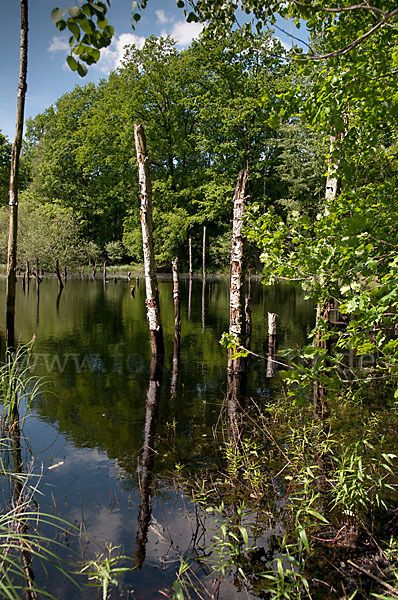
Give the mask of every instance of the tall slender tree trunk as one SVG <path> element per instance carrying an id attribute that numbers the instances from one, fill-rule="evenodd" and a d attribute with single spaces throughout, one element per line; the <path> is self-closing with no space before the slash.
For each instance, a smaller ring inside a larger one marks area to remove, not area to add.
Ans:
<path id="1" fill-rule="evenodd" d="M 12 152 L 9 191 L 9 235 L 8 244 L 7 267 L 6 304 L 6 337 L 8 345 L 12 348 L 15 344 L 15 304 L 16 282 L 17 242 L 18 218 L 18 184 L 19 162 L 23 133 L 25 100 L 27 85 L 28 32 L 28 0 L 20 0 L 20 44 L 19 75 L 17 99 L 16 130 Z"/>
<path id="2" fill-rule="evenodd" d="M 152 356 L 163 355 L 164 351 L 163 331 L 161 322 L 158 287 L 154 254 L 152 227 L 152 190 L 145 133 L 142 125 L 136 124 L 134 127 L 134 134 L 137 157 L 141 204 L 140 209 L 143 246 L 144 264 L 146 291 L 146 296 L 147 316 L 150 332 Z"/>
<path id="3" fill-rule="evenodd" d="M 207 277 L 206 276 L 206 226 L 204 226 L 203 229 L 203 238 L 202 257 L 202 270 L 203 278 Z"/>
<path id="4" fill-rule="evenodd" d="M 181 325 L 180 308 L 179 281 L 178 258 L 176 257 L 172 262 L 173 290 L 174 314 L 174 344 L 172 368 L 171 389 L 171 394 L 174 398 L 177 394 L 177 389 L 178 375 L 180 351 Z"/>
<path id="5" fill-rule="evenodd" d="M 231 249 L 230 272 L 230 315 L 229 334 L 233 335 L 238 345 L 246 344 L 247 338 L 246 314 L 250 308 L 245 304 L 244 286 L 245 282 L 245 271 L 244 267 L 245 257 L 245 245 L 243 233 L 243 217 L 246 204 L 248 180 L 248 170 L 240 171 L 234 193 L 233 226 Z M 234 350 L 230 349 L 228 357 L 227 380 L 227 400 L 230 425 L 232 429 L 237 428 L 239 411 L 244 400 L 247 376 L 246 370 L 247 362 L 245 357 L 232 358 Z"/>
<path id="6" fill-rule="evenodd" d="M 60 272 L 59 265 L 59 261 L 57 258 L 56 261 L 55 267 L 57 279 L 58 279 L 59 289 L 62 290 L 64 286 Z"/>
<path id="7" fill-rule="evenodd" d="M 192 278 L 193 274 L 192 261 L 192 238 L 193 237 L 189 236 L 188 244 L 189 254 L 189 279 L 188 300 L 188 320 L 190 320 L 191 314 L 192 292 Z"/>
<path id="8" fill-rule="evenodd" d="M 191 279 L 193 274 L 192 263 L 192 238 L 193 237 L 189 236 L 188 243 L 189 261 L 189 276 Z"/>
<path id="9" fill-rule="evenodd" d="M 326 202 L 325 213 L 329 215 L 329 207 L 338 195 L 340 186 L 340 179 L 329 173 L 336 169 L 337 165 L 332 156 L 333 151 L 337 143 L 342 141 L 344 134 L 330 135 L 330 151 L 331 155 L 328 161 L 329 174 L 326 181 L 325 196 Z M 328 350 L 327 344 L 322 339 L 322 333 L 325 333 L 329 329 L 331 304 L 330 299 L 326 297 L 317 304 L 316 315 L 316 325 L 318 332 L 314 340 L 314 346 Z M 315 418 L 322 418 L 328 415 L 328 407 L 326 401 L 326 388 L 317 378 L 313 384 L 314 414 Z M 320 329 L 322 321 L 325 323 L 323 332 Z"/>
<path id="10" fill-rule="evenodd" d="M 229 333 L 235 337 L 240 345 L 244 343 L 245 329 L 245 306 L 244 285 L 245 281 L 244 258 L 245 260 L 243 229 L 243 217 L 245 208 L 247 192 L 248 174 L 247 170 L 239 173 L 234 195 L 233 224 L 233 229 L 231 247 L 230 274 L 230 316 Z M 229 355 L 234 354 L 231 349 Z"/>

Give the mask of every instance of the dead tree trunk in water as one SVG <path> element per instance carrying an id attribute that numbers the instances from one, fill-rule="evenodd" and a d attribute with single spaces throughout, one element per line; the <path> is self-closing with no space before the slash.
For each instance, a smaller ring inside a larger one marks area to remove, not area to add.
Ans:
<path id="1" fill-rule="evenodd" d="M 329 206 L 337 196 L 340 186 L 340 180 L 329 172 L 336 169 L 337 165 L 332 156 L 333 151 L 337 143 L 342 141 L 344 134 L 339 134 L 330 136 L 330 151 L 331 155 L 328 161 L 329 173 L 326 181 L 325 198 L 327 202 L 324 213 L 329 214 Z M 314 346 L 323 349 L 329 349 L 326 344 L 322 339 L 322 334 L 326 332 L 329 328 L 330 318 L 330 309 L 331 307 L 329 299 L 327 297 L 319 302 L 317 306 L 316 319 L 316 327 L 318 331 L 314 341 Z M 317 379 L 315 379 L 313 385 L 314 415 L 316 419 L 325 417 L 328 413 L 328 409 L 326 401 L 326 390 L 324 385 Z M 323 324 L 324 329 L 320 330 Z"/>
<path id="2" fill-rule="evenodd" d="M 204 226 L 203 229 L 203 239 L 202 258 L 202 273 L 204 279 L 206 276 L 206 226 Z"/>
<path id="3" fill-rule="evenodd" d="M 248 179 L 248 170 L 240 171 L 234 193 L 233 226 L 231 249 L 230 274 L 230 315 L 229 334 L 233 336 L 238 346 L 244 345 L 246 338 L 245 298 L 244 294 L 245 274 L 244 266 L 245 254 L 245 247 L 243 233 L 243 217 L 246 203 Z M 236 425 L 238 412 L 244 400 L 246 381 L 246 357 L 232 358 L 234 352 L 230 348 L 228 358 L 228 386 L 227 397 L 229 418 L 231 426 Z"/>
<path id="4" fill-rule="evenodd" d="M 56 310 L 57 314 L 59 310 L 59 306 L 62 293 L 64 286 L 61 276 L 59 268 L 59 262 L 57 258 L 56 261 L 56 273 L 59 285 L 59 287 L 56 302 Z"/>
<path id="5" fill-rule="evenodd" d="M 144 262 L 146 293 L 147 316 L 150 332 L 152 356 L 163 355 L 164 351 L 163 331 L 161 322 L 158 287 L 154 254 L 152 227 L 152 190 L 149 167 L 149 161 L 147 151 L 144 129 L 142 125 L 134 125 L 134 133 L 138 167 L 141 207 L 140 206 Z"/>
<path id="6" fill-rule="evenodd" d="M 330 325 L 330 302 L 324 301 L 317 305 L 316 320 L 316 326 L 318 330 L 314 340 L 314 346 L 323 350 L 330 351 L 330 347 L 329 340 L 322 339 L 322 334 L 328 332 Z M 313 385 L 314 415 L 316 419 L 322 419 L 328 415 L 328 408 L 326 400 L 326 395 L 327 395 L 325 386 L 317 379 L 315 379 Z M 324 360 L 326 364 L 326 356 Z M 313 361 L 317 361 L 316 357 Z"/>
<path id="7" fill-rule="evenodd" d="M 191 314 L 192 292 L 192 278 L 193 274 L 192 263 L 192 238 L 190 235 L 188 240 L 189 260 L 189 279 L 188 300 L 188 320 L 190 320 Z"/>
<path id="8" fill-rule="evenodd" d="M 36 326 L 37 328 L 39 324 L 40 310 L 40 286 L 41 280 L 39 274 L 40 273 L 39 268 L 39 261 L 37 256 L 36 259 L 36 274 L 35 272 L 36 280 Z"/>
<path id="9" fill-rule="evenodd" d="M 173 360 L 171 386 L 171 394 L 174 398 L 176 396 L 177 388 L 178 373 L 180 350 L 181 323 L 180 312 L 179 282 L 178 258 L 176 257 L 172 262 L 173 288 L 174 316 L 174 343 Z"/>
<path id="10" fill-rule="evenodd" d="M 277 348 L 277 320 L 278 316 L 276 313 L 272 313 L 268 312 L 268 348 L 267 367 L 266 376 L 270 378 L 274 377 L 276 373 L 276 364 L 274 360 L 276 354 Z"/>
<path id="11" fill-rule="evenodd" d="M 189 276 L 191 279 L 193 274 L 192 265 L 192 239 L 190 235 L 188 241 L 189 260 Z"/>
<path id="12" fill-rule="evenodd" d="M 17 244 L 18 220 L 18 184 L 19 162 L 23 133 L 25 100 L 27 85 L 28 31 L 28 0 L 20 0 L 20 43 L 19 74 L 17 98 L 16 129 L 12 151 L 9 190 L 9 231 L 7 261 L 6 306 L 6 341 L 11 348 L 15 345 L 15 311 Z"/>
<path id="13" fill-rule="evenodd" d="M 59 261 L 60 260 L 56 259 L 56 274 L 58 281 L 59 285 L 59 289 L 62 290 L 64 286 L 64 284 L 63 284 L 59 268 Z"/>

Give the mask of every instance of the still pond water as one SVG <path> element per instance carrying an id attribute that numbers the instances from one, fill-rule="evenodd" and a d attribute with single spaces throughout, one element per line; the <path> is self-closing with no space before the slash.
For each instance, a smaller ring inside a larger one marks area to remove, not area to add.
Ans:
<path id="1" fill-rule="evenodd" d="M 151 497 L 151 519 L 146 536 L 140 538 L 137 522 L 140 511 L 140 477 L 150 365 L 150 347 L 145 305 L 145 289 L 143 277 L 133 299 L 127 279 L 115 282 L 68 280 L 57 307 L 57 280 L 47 279 L 41 283 L 39 303 L 33 279 L 25 294 L 19 281 L 17 291 L 16 332 L 23 344 L 35 337 L 32 358 L 35 374 L 46 379 L 45 390 L 36 400 L 24 427 L 24 458 L 27 463 L 34 457 L 34 472 L 42 470 L 40 508 L 66 519 L 85 531 L 91 540 L 59 539 L 76 551 L 67 568 L 78 571 L 81 558 L 91 559 L 110 542 L 122 553 L 140 558 L 141 566 L 123 577 L 112 598 L 157 599 L 174 582 L 180 554 L 188 553 L 192 538 L 192 503 L 173 484 L 173 471 L 176 464 L 186 465 L 192 472 L 210 463 L 219 449 L 212 436 L 226 395 L 226 351 L 218 344 L 222 333 L 228 329 L 229 295 L 228 278 L 209 278 L 206 283 L 203 309 L 201 280 L 193 280 L 191 311 L 188 319 L 188 279 L 181 277 L 182 332 L 177 394 L 172 398 L 170 387 L 172 368 L 174 324 L 171 281 L 166 276 L 159 281 L 160 298 L 166 350 L 164 372 L 156 422 Z M 252 351 L 267 354 L 267 311 L 279 313 L 279 348 L 304 344 L 313 319 L 313 309 L 296 287 L 279 284 L 268 288 L 252 278 L 251 286 L 253 331 Z M 264 361 L 250 359 L 247 395 L 263 406 L 278 387 L 277 378 L 268 378 Z M 81 590 L 50 570 L 47 581 L 40 581 L 58 599 L 97 598 L 96 589 Z M 231 586 L 224 592 L 227 598 L 240 598 L 240 593 Z M 4 303 L 5 283 L 4 279 L 0 283 L 1 298 Z"/>

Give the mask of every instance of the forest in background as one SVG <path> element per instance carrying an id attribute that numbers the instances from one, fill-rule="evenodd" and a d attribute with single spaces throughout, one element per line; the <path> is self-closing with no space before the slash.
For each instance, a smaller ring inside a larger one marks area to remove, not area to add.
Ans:
<path id="1" fill-rule="evenodd" d="M 301 211 L 314 219 L 324 195 L 327 143 L 297 115 L 281 122 L 272 111 L 281 94 L 293 93 L 299 82 L 305 89 L 312 80 L 283 59 L 284 48 L 269 32 L 250 35 L 237 31 L 221 40 L 195 41 L 189 49 L 178 52 L 172 39 L 148 38 L 143 49 L 127 47 L 123 65 L 97 85 L 77 86 L 45 111 L 27 122 L 21 164 L 21 186 L 18 260 L 21 266 L 37 257 L 42 268 L 53 271 L 55 258 L 73 268 L 92 262 L 105 260 L 110 264 L 142 262 L 137 173 L 132 124 L 140 121 L 146 128 L 153 180 L 155 252 L 158 266 L 170 271 L 170 261 L 177 255 L 184 269 L 188 261 L 188 236 L 192 237 L 194 266 L 201 263 L 202 226 L 207 226 L 209 263 L 213 272 L 227 271 L 229 263 L 233 191 L 238 170 L 249 167 L 251 203 L 263 211 L 270 207 L 285 217 L 293 210 Z M 1 221 L 0 261 L 5 263 L 7 250 L 7 183 L 11 145 L 1 136 Z M 251 267 L 260 270 L 259 253 L 256 243 L 252 243 L 249 251 Z"/>

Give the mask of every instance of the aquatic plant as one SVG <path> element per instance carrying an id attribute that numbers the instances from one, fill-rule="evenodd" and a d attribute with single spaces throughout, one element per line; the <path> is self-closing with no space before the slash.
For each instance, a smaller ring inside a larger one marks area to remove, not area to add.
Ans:
<path id="1" fill-rule="evenodd" d="M 113 546 L 111 542 L 110 544 L 106 544 L 107 556 L 103 553 L 97 555 L 95 559 L 88 561 L 86 565 L 82 567 L 79 573 L 84 574 L 88 577 L 89 581 L 92 581 L 94 586 L 102 590 L 102 600 L 107 600 L 109 596 L 109 589 L 110 585 L 118 586 L 118 581 L 117 577 L 121 574 L 133 570 L 134 567 L 128 567 L 118 566 L 121 560 L 132 559 L 124 555 L 113 555 L 114 551 L 118 550 L 120 547 Z"/>

